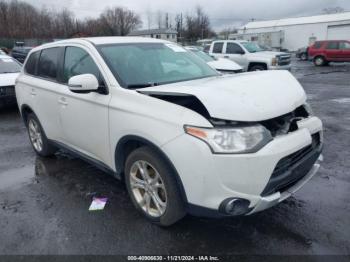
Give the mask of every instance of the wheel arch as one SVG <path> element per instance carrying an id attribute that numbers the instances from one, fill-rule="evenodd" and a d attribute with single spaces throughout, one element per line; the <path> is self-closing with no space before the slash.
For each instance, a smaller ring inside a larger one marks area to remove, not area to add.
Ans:
<path id="1" fill-rule="evenodd" d="M 149 147 L 156 151 L 159 155 L 169 166 L 172 170 L 175 175 L 175 179 L 180 191 L 182 199 L 183 199 L 184 203 L 188 204 L 186 193 L 181 179 L 175 167 L 167 155 L 163 152 L 164 151 L 152 142 L 142 137 L 134 135 L 126 135 L 118 141 L 115 151 L 115 161 L 116 171 L 119 175 L 122 180 L 124 180 L 124 169 L 126 160 L 129 154 L 138 148 L 145 146 Z"/>
<path id="2" fill-rule="evenodd" d="M 313 59 L 314 64 L 316 64 L 316 59 L 318 58 L 322 58 L 324 62 L 321 66 L 328 62 L 327 58 L 326 58 L 325 54 L 318 54 L 314 56 Z"/>
<path id="3" fill-rule="evenodd" d="M 31 107 L 29 105 L 25 104 L 23 104 L 22 106 L 21 104 L 20 111 L 23 121 L 25 122 L 26 125 L 27 121 L 27 116 L 31 113 L 35 114 Z"/>
<path id="4" fill-rule="evenodd" d="M 260 65 L 265 67 L 265 71 L 266 69 L 267 71 L 268 67 L 267 63 L 263 62 L 250 62 L 248 66 L 248 71 L 250 71 L 253 66 Z"/>

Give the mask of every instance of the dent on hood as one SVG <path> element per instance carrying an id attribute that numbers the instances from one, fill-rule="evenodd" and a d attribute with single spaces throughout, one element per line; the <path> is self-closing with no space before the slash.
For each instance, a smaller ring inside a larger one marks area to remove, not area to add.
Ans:
<path id="1" fill-rule="evenodd" d="M 297 121 L 301 119 L 309 117 L 309 114 L 307 110 L 304 105 L 298 107 L 293 111 L 274 118 L 262 121 L 246 122 L 219 119 L 211 117 L 208 111 L 199 99 L 192 95 L 182 94 L 166 94 L 168 95 L 160 94 L 156 94 L 148 93 L 149 96 L 185 107 L 201 115 L 205 118 L 215 127 L 231 127 L 239 125 L 244 125 L 259 124 L 263 125 L 267 129 L 268 129 L 273 137 L 295 131 L 298 129 Z"/>
<path id="2" fill-rule="evenodd" d="M 291 112 L 306 102 L 306 95 L 303 89 L 297 80 L 288 72 L 265 71 L 267 72 L 259 72 L 209 78 L 184 82 L 138 89 L 138 92 L 165 100 L 188 108 L 202 115 L 207 118 L 221 119 L 230 121 L 249 122 L 253 122 L 262 121 L 275 118 Z"/>

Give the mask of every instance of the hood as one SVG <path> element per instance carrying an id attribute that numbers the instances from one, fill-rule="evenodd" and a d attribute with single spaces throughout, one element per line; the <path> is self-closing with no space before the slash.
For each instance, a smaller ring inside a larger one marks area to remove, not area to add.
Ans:
<path id="1" fill-rule="evenodd" d="M 277 56 L 290 56 L 292 55 L 282 52 L 266 51 L 261 51 L 263 52 L 249 53 L 250 56 L 266 58 L 273 58 Z"/>
<path id="2" fill-rule="evenodd" d="M 215 69 L 221 71 L 219 70 L 232 71 L 238 71 L 243 69 L 241 66 L 234 62 L 228 59 L 223 58 L 219 58 L 218 60 L 208 62 L 207 64 L 214 68 Z"/>
<path id="3" fill-rule="evenodd" d="M 181 96 L 188 95 L 195 96 L 206 108 L 211 117 L 224 120 L 255 122 L 274 118 L 291 112 L 303 104 L 306 100 L 305 92 L 297 80 L 287 71 L 263 71 L 256 72 L 222 76 L 158 86 L 139 89 L 137 91 L 144 94 L 151 95 Z"/>
<path id="4" fill-rule="evenodd" d="M 8 73 L 4 74 L 0 74 L 0 86 L 13 86 L 15 85 L 15 81 L 19 74 L 20 73 Z"/>

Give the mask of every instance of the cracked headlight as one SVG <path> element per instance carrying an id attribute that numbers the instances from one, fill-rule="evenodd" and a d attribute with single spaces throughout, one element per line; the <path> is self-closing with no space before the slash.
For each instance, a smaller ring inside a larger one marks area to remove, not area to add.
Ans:
<path id="1" fill-rule="evenodd" d="M 190 126 L 185 126 L 185 132 L 207 143 L 211 149 L 213 153 L 222 154 L 237 154 L 252 153 L 256 152 L 272 140 L 271 134 L 264 126 L 260 125 L 254 125 L 250 126 L 233 127 L 217 128 L 205 128 Z"/>

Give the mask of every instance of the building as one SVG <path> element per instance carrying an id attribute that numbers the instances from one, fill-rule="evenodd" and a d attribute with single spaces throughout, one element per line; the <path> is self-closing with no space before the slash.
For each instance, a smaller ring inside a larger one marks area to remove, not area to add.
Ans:
<path id="1" fill-rule="evenodd" d="M 256 41 L 263 45 L 278 49 L 294 51 L 301 47 L 307 46 L 318 40 L 350 40 L 350 12 L 346 12 L 342 13 L 321 15 L 305 17 L 281 19 L 280 20 L 258 21 L 250 22 L 238 30 L 238 34 L 231 34 L 229 39 L 241 39 L 253 41 Z"/>
<path id="2" fill-rule="evenodd" d="M 139 30 L 131 32 L 128 36 L 137 36 L 153 38 L 161 39 L 170 41 L 175 42 L 177 42 L 177 31 L 172 29 L 151 29 L 147 30 Z"/>

